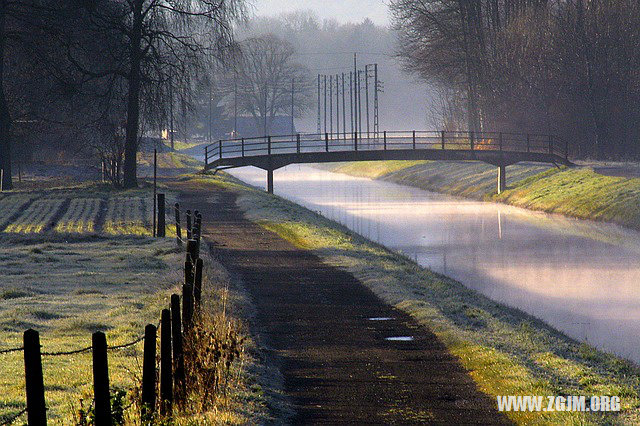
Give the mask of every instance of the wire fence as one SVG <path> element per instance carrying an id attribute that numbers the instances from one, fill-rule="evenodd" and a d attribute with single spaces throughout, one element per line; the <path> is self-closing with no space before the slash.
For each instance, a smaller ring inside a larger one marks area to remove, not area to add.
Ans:
<path id="1" fill-rule="evenodd" d="M 0 350 L 0 355 L 8 353 L 16 352 L 24 350 L 24 347 L 16 347 L 18 348 L 14 348 L 8 349 Z"/>
<path id="2" fill-rule="evenodd" d="M 142 385 L 142 397 L 141 420 L 150 419 L 158 407 L 163 414 L 170 413 L 172 400 L 186 397 L 186 381 L 184 377 L 184 354 L 182 344 L 184 338 L 183 334 L 189 333 L 193 326 L 194 314 L 201 304 L 203 263 L 200 257 L 201 214 L 196 210 L 186 212 L 186 240 L 181 236 L 180 209 L 178 202 L 172 205 L 164 200 L 162 211 L 157 211 L 158 215 L 163 214 L 165 221 L 173 206 L 175 216 L 178 246 L 186 245 L 185 281 L 182 287 L 182 297 L 176 294 L 171 295 L 171 310 L 164 309 L 157 325 L 149 324 L 145 327 L 145 333 L 126 343 L 115 345 L 106 345 L 106 335 L 102 332 L 93 333 L 91 346 L 71 350 L 50 352 L 41 351 L 39 333 L 32 329 L 25 331 L 23 337 L 24 345 L 0 350 L 0 355 L 23 352 L 25 364 L 26 402 L 25 408 L 7 418 L 0 419 L 0 426 L 13 424 L 28 413 L 30 424 L 46 424 L 46 414 L 45 391 L 42 367 L 42 357 L 52 357 L 67 356 L 92 352 L 93 358 L 94 392 L 93 407 L 96 418 L 111 419 L 110 395 L 108 375 L 108 352 L 128 348 L 144 341 Z M 160 402 L 156 404 L 156 369 L 160 361 Z M 159 328 L 163 332 L 160 341 L 160 357 L 156 356 L 156 332 Z M 112 424 L 110 420 L 103 424 Z"/>
<path id="3" fill-rule="evenodd" d="M 18 413 L 0 423 L 1 426 L 5 426 L 13 424 L 16 421 L 23 415 L 27 412 L 27 408 L 26 407 L 23 409 Z"/>

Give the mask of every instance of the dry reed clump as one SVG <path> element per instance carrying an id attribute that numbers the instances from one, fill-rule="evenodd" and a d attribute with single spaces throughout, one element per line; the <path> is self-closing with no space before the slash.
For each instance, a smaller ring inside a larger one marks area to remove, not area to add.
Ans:
<path id="1" fill-rule="evenodd" d="M 242 327 L 239 321 L 229 317 L 224 311 L 214 313 L 202 311 L 195 322 L 193 328 L 185 337 L 185 363 L 186 379 L 189 393 L 185 410 L 195 412 L 205 412 L 215 408 L 219 404 L 224 404 L 230 388 L 235 378 L 232 368 L 234 362 L 240 359 L 243 353 L 243 344 L 245 340 L 241 331 Z"/>
<path id="2" fill-rule="evenodd" d="M 194 419 L 203 420 L 206 424 L 210 421 L 236 424 L 243 423 L 239 414 L 238 397 L 245 385 L 243 377 L 243 361 L 245 357 L 245 345 L 247 340 L 244 324 L 234 315 L 234 297 L 228 289 L 229 280 L 225 270 L 205 253 L 203 253 L 204 260 L 202 304 L 195 312 L 191 328 L 183 333 L 183 347 L 187 395 L 180 401 L 179 390 L 174 387 L 174 401 L 172 415 L 160 416 L 160 384 L 159 369 L 157 369 L 156 386 L 156 408 L 152 419 L 147 419 L 157 424 L 193 424 Z M 128 393 L 128 400 L 134 409 L 128 411 L 125 420 L 126 424 L 140 424 L 141 394 L 142 383 L 140 374 L 131 374 L 137 384 Z M 158 339 L 156 366 L 160 366 L 160 340 Z M 174 287 L 174 293 L 178 292 L 178 287 Z M 174 376 L 176 364 L 174 359 Z"/>

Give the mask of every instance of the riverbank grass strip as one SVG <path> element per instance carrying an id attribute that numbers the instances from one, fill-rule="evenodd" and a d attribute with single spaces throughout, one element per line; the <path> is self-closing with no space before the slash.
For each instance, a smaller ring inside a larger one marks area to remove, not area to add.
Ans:
<path id="1" fill-rule="evenodd" d="M 500 194 L 496 194 L 496 167 L 479 162 L 387 161 L 370 161 L 353 163 L 337 163 L 321 166 L 325 169 L 354 176 L 384 180 L 431 191 L 489 201 L 496 201 L 520 207 L 578 218 L 610 222 L 640 231 L 640 178 L 611 177 L 599 174 L 589 167 L 571 168 L 531 164 L 520 164 L 507 167 L 507 190 Z"/>
<path id="2" fill-rule="evenodd" d="M 534 317 L 495 302 L 453 280 L 425 269 L 400 254 L 392 252 L 305 208 L 246 185 L 226 174 L 221 174 L 196 178 L 239 193 L 238 203 L 248 217 L 300 247 L 314 251 L 329 264 L 340 267 L 350 272 L 387 302 L 407 312 L 437 335 L 470 373 L 480 390 L 491 396 L 506 395 L 619 395 L 622 401 L 623 412 L 605 414 L 581 412 L 508 412 L 508 416 L 518 424 L 587 424 L 618 423 L 637 424 L 640 419 L 638 415 L 640 382 L 638 368 L 631 363 L 570 339 Z"/>
<path id="3" fill-rule="evenodd" d="M 517 182 L 506 191 L 494 197 L 498 201 L 504 202 L 515 206 L 561 214 L 574 217 L 616 223 L 633 229 L 640 230 L 640 179 L 606 176 L 595 173 L 591 168 L 571 169 L 553 169 Z"/>

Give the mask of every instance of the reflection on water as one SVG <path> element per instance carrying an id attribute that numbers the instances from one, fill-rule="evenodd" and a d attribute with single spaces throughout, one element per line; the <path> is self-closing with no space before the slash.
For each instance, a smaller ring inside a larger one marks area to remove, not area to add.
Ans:
<path id="1" fill-rule="evenodd" d="M 497 301 L 519 308 L 545 321 L 573 337 L 640 362 L 640 268 L 638 260 L 640 252 L 640 234 L 611 225 L 581 221 L 536 213 L 503 205 L 465 200 L 384 182 L 345 176 L 302 166 L 289 166 L 275 172 L 275 192 L 348 227 L 354 231 L 392 249 L 402 251 L 420 264 L 451 277 Z M 266 172 L 250 167 L 230 171 L 237 177 L 253 185 L 264 186 Z"/>

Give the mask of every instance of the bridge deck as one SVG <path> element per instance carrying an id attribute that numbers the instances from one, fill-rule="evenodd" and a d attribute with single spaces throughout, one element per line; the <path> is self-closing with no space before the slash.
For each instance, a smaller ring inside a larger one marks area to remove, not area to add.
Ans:
<path id="1" fill-rule="evenodd" d="M 527 161 L 569 165 L 567 147 L 551 135 L 506 133 L 440 132 L 383 132 L 376 135 L 341 134 L 302 134 L 241 139 L 223 140 L 205 147 L 205 169 L 213 169 L 248 166 L 254 166 L 270 171 L 295 163 L 309 163 L 386 160 L 476 160 L 499 166 L 504 166 L 523 161 Z"/>

